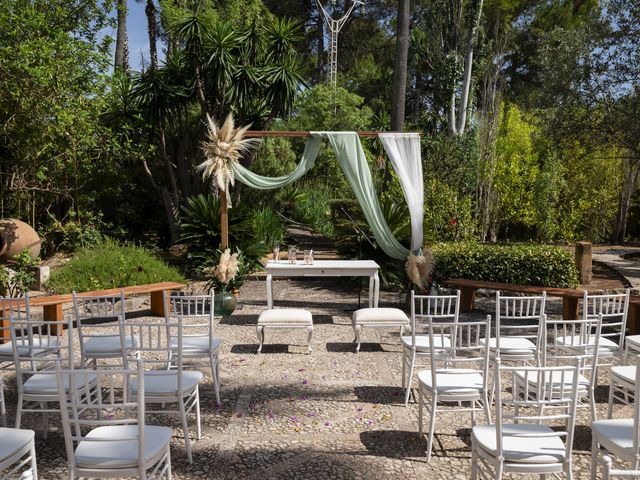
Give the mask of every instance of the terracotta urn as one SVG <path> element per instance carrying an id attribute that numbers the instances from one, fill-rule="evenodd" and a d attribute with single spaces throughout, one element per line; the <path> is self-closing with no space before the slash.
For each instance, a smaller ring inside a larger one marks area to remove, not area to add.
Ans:
<path id="1" fill-rule="evenodd" d="M 12 260 L 17 255 L 27 247 L 32 258 L 38 257 L 42 241 L 36 231 L 28 224 L 16 219 L 0 219 L 0 261 Z"/>

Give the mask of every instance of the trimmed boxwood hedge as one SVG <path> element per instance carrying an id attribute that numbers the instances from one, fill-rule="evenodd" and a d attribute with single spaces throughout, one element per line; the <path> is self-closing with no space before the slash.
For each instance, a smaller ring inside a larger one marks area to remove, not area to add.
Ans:
<path id="1" fill-rule="evenodd" d="M 440 284 L 442 280 L 457 278 L 527 285 L 567 288 L 576 287 L 578 283 L 578 274 L 573 256 L 567 251 L 554 246 L 534 244 L 483 244 L 471 242 L 457 242 L 453 243 L 439 243 L 431 246 L 435 261 L 434 280 Z"/>
<path id="2" fill-rule="evenodd" d="M 123 245 L 109 239 L 98 245 L 81 249 L 65 264 L 52 271 L 50 280 L 46 283 L 46 288 L 55 293 L 69 293 L 74 290 L 79 292 L 131 286 L 168 281 L 185 282 L 184 277 L 175 269 L 154 256 L 148 249 L 133 245 Z"/>

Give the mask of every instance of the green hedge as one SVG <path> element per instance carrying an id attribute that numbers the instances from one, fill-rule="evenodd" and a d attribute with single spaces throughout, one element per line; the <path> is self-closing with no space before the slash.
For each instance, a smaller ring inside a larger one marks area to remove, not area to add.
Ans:
<path id="1" fill-rule="evenodd" d="M 531 244 L 510 244 L 500 245 L 469 242 L 457 242 L 455 243 L 439 243 L 432 246 L 435 261 L 434 278 L 439 283 L 445 279 L 458 278 L 519 284 L 566 288 L 578 286 L 578 274 L 573 257 L 569 252 L 554 246 Z"/>
<path id="2" fill-rule="evenodd" d="M 54 293 L 68 293 L 72 291 L 89 291 L 130 286 L 167 281 L 185 282 L 184 278 L 177 270 L 158 259 L 148 250 L 142 247 L 131 245 L 122 245 L 112 240 L 107 240 L 97 246 L 81 249 L 73 256 L 69 262 L 53 270 L 50 279 L 47 283 L 46 288 Z"/>

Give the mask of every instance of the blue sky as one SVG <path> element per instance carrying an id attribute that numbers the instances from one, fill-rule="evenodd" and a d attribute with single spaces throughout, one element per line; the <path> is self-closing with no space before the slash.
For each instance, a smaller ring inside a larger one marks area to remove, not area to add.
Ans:
<path id="1" fill-rule="evenodd" d="M 131 70 L 140 71 L 143 65 L 148 66 L 149 62 L 149 52 L 147 28 L 147 21 L 145 13 L 145 1 L 139 3 L 135 0 L 128 0 L 128 9 L 127 26 L 129 49 L 129 58 Z M 163 46 L 159 42 L 158 47 L 159 62 L 164 58 Z M 105 33 L 112 36 L 114 40 L 112 48 L 115 50 L 115 28 L 106 31 Z"/>

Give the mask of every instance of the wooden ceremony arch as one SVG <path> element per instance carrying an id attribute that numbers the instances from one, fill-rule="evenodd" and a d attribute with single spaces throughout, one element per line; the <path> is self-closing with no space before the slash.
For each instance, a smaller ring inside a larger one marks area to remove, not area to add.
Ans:
<path id="1" fill-rule="evenodd" d="M 259 138 L 271 138 L 275 137 L 296 138 L 311 137 L 312 131 L 265 131 L 261 130 L 251 131 L 245 132 L 244 137 Z M 228 214 L 227 192 L 220 191 L 221 239 L 221 249 L 224 250 L 229 247 Z M 359 137 L 370 138 L 375 138 L 381 133 L 420 133 L 418 132 L 404 132 L 392 131 L 388 132 L 374 131 L 357 131 L 356 133 Z"/>

